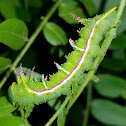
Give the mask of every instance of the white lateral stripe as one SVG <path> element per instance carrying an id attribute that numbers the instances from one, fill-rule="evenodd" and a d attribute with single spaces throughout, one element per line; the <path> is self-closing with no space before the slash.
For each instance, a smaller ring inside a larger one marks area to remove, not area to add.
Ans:
<path id="1" fill-rule="evenodd" d="M 75 47 L 75 43 L 74 45 L 72 39 L 69 39 L 69 42 L 72 47 L 77 49 L 78 50 L 83 51 L 85 50 L 80 48 L 76 46 Z"/>
<path id="2" fill-rule="evenodd" d="M 42 92 L 36 92 L 30 89 L 29 88 L 29 92 L 36 93 L 34 94 L 40 95 L 51 92 L 53 92 L 58 88 L 60 87 L 70 79 L 71 79 L 71 78 L 80 67 L 84 60 L 88 50 L 90 46 L 90 41 L 92 36 L 94 32 L 94 28 L 96 27 L 94 27 L 90 36 L 88 40 L 88 44 L 84 54 L 81 61 L 80 62 L 75 70 L 71 75 L 70 73 L 70 76 L 62 82 L 63 83 L 55 87 L 50 90 L 46 90 Z M 99 19 L 95 24 L 95 25 L 99 23 Z"/>

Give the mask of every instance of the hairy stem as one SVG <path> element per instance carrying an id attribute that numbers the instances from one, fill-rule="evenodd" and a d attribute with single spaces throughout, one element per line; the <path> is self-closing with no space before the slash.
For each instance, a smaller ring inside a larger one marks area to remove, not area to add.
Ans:
<path id="1" fill-rule="evenodd" d="M 84 117 L 83 126 L 87 126 L 88 122 L 89 112 L 90 106 L 92 95 L 92 83 L 90 83 L 87 88 L 87 98 L 86 105 L 86 109 L 84 113 Z"/>
<path id="2" fill-rule="evenodd" d="M 25 54 L 28 50 L 36 38 L 43 28 L 44 26 L 51 17 L 58 7 L 62 0 L 58 0 L 57 2 L 51 9 L 47 15 L 44 19 L 40 24 L 36 30 L 30 38 L 28 42 L 27 43 L 18 56 L 13 63 L 11 67 L 6 73 L 4 77 L 1 81 L 0 86 L 0 90 L 4 84 L 12 72 L 13 71 L 13 67 L 16 67 Z"/>
<path id="3" fill-rule="evenodd" d="M 50 126 L 57 117 L 65 107 L 66 105 L 69 101 L 71 97 L 71 95 L 68 95 L 65 100 L 60 107 L 56 112 L 51 118 L 44 126 Z"/>

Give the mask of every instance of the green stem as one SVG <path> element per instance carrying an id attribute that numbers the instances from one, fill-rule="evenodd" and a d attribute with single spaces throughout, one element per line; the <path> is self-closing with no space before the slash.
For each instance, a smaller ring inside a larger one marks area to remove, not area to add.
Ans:
<path id="1" fill-rule="evenodd" d="M 84 117 L 83 126 L 87 126 L 88 122 L 89 112 L 90 106 L 92 95 L 92 83 L 90 83 L 87 88 L 87 97 L 86 108 L 84 113 Z"/>
<path id="2" fill-rule="evenodd" d="M 11 68 L 7 71 L 4 77 L 1 81 L 0 86 L 0 90 L 4 84 L 12 72 L 13 71 L 13 67 L 16 67 L 17 65 L 25 54 L 32 44 L 36 38 L 43 28 L 44 26 L 51 17 L 58 7 L 62 0 L 58 0 L 57 2 L 51 9 L 47 15 L 44 19 L 40 24 L 36 30 L 30 38 L 26 45 L 25 46 L 20 53 L 16 59 L 13 63 Z"/>
<path id="3" fill-rule="evenodd" d="M 118 11 L 117 16 L 117 21 L 120 20 L 123 10 L 126 4 L 126 0 L 121 0 Z"/>
<path id="4" fill-rule="evenodd" d="M 94 66 L 96 69 L 104 57 L 105 54 L 112 40 L 116 34 L 116 32 L 117 28 L 112 28 L 108 33 L 101 48 L 102 52 L 104 52 L 104 55 L 102 56 L 97 57 L 94 63 Z M 67 107 L 67 113 L 69 110 L 77 99 L 84 89 L 89 82 L 92 78 L 93 77 L 96 70 L 97 69 L 90 71 L 89 71 L 86 77 L 84 82 L 80 87 L 76 96 L 73 96 L 69 103 Z M 119 20 L 122 14 L 126 0 L 122 0 L 120 3 L 120 5 L 118 11 L 119 14 L 117 14 L 118 16 L 118 20 Z M 118 21 L 117 22 L 118 24 Z"/>
<path id="5" fill-rule="evenodd" d="M 25 115 L 24 112 L 24 111 L 21 107 L 20 110 L 22 117 L 24 120 L 24 122 L 25 126 L 28 126 L 28 122 L 24 115 Z"/>
<path id="6" fill-rule="evenodd" d="M 44 126 L 50 126 L 57 117 L 61 112 L 66 105 L 69 101 L 71 97 L 71 95 L 68 95 L 65 100 L 60 107 L 52 117 Z"/>
<path id="7" fill-rule="evenodd" d="M 69 111 L 69 110 L 80 95 L 86 86 L 92 78 L 93 77 L 96 70 L 98 67 L 98 66 L 104 57 L 105 54 L 112 40 L 112 39 L 115 35 L 115 33 L 116 29 L 114 28 L 113 28 L 109 31 L 108 35 L 104 41 L 104 42 L 101 48 L 102 52 L 104 52 L 104 55 L 98 56 L 95 61 L 94 64 L 94 68 L 96 68 L 96 69 L 88 72 L 86 78 L 85 76 L 85 81 L 84 82 L 80 87 L 76 96 L 73 96 L 67 107 L 67 111 Z"/>
<path id="8" fill-rule="evenodd" d="M 79 89 L 77 95 L 72 97 L 72 100 L 71 98 L 70 103 L 69 100 L 71 95 L 67 96 L 68 100 L 67 98 L 61 106 L 59 110 L 58 108 L 58 110 L 49 121 L 45 126 L 47 126 L 51 125 L 54 120 L 55 120 L 59 113 L 60 113 L 67 103 L 69 102 L 69 105 L 68 103 L 67 110 L 67 114 L 69 110 L 72 106 L 76 100 L 82 92 L 86 86 L 92 78 L 93 77 L 96 70 L 96 69 L 95 70 L 91 71 L 89 71 L 86 77 L 84 82 Z M 108 35 L 104 41 L 103 45 L 102 45 L 101 49 L 104 53 L 104 55 L 97 57 L 94 64 L 95 68 L 96 68 L 97 68 L 100 63 L 104 57 L 105 54 L 112 40 L 115 35 L 116 31 L 116 28 L 112 28 L 109 32 Z M 119 11 L 117 11 L 121 14 L 118 15 L 118 20 L 121 15 L 123 10 L 124 9 L 120 9 L 120 8 L 124 8 L 124 6 L 120 6 L 119 9 Z M 86 126 L 87 122 L 87 121 L 82 125 Z M 125 1 L 123 0 L 122 0 L 120 4 L 123 5 L 121 4 Z M 87 120 L 88 118 L 88 113 L 87 115 Z"/>

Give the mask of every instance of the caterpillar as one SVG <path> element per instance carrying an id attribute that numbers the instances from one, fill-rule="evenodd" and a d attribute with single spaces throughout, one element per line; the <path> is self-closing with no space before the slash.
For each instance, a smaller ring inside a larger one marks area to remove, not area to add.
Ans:
<path id="1" fill-rule="evenodd" d="M 34 68 L 31 69 L 33 70 L 28 70 L 28 71 L 25 76 L 22 70 L 22 64 L 20 65 L 19 70 L 19 71 L 14 70 L 16 74 L 17 78 L 17 83 L 15 82 L 12 83 L 8 90 L 9 96 L 13 104 L 19 105 L 21 107 L 25 110 L 25 116 L 28 117 L 32 111 L 36 103 L 37 104 L 41 104 L 53 99 L 54 99 L 62 95 L 66 95 L 70 93 L 72 89 L 71 88 L 73 83 L 80 85 L 82 84 L 85 78 L 85 74 L 90 71 L 96 69 L 93 64 L 98 56 L 103 55 L 104 52 L 101 51 L 101 43 L 104 39 L 107 32 L 111 29 L 116 26 L 116 20 L 117 16 L 116 7 L 114 7 L 104 14 L 98 15 L 93 18 L 83 19 L 72 14 L 71 15 L 74 19 L 81 23 L 85 25 L 85 26 L 81 28 L 78 32 L 80 36 L 80 38 L 79 39 L 75 41 L 70 38 L 69 41 L 70 45 L 73 47 L 73 51 L 66 57 L 66 62 L 60 65 L 58 63 L 54 62 L 54 63 L 58 69 L 58 72 L 49 76 L 49 80 L 45 77 L 44 79 L 44 73 L 42 76 L 42 82 L 37 81 L 39 80 L 34 80 L 32 75 L 33 75 Z"/>

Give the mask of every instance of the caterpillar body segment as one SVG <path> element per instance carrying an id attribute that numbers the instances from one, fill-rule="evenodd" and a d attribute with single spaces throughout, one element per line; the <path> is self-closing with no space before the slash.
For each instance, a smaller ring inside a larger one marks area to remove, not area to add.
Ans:
<path id="1" fill-rule="evenodd" d="M 101 52 L 101 41 L 105 38 L 105 34 L 112 28 L 116 26 L 116 8 L 117 7 L 113 8 L 103 15 L 97 16 L 91 19 L 81 19 L 71 14 L 73 18 L 86 25 L 79 30 L 80 38 L 74 42 L 72 39 L 69 40 L 74 50 L 66 57 L 66 62 L 60 65 L 56 63 L 55 64 L 59 71 L 52 75 L 50 75 L 49 80 L 45 80 L 43 75 L 42 80 L 44 82 L 40 82 L 36 80 L 33 80 L 32 77 L 33 69 L 30 76 L 30 77 L 24 75 L 20 66 L 19 72 L 15 72 L 17 76 L 17 83 L 15 82 L 10 86 L 9 91 L 9 95 L 13 103 L 17 104 L 18 105 L 26 110 L 26 117 L 28 117 L 33 108 L 35 104 L 41 104 L 58 97 L 63 94 L 66 95 L 70 92 L 71 92 L 71 86 L 73 83 L 73 87 L 77 87 L 74 84 L 82 84 L 84 80 L 85 76 L 84 72 L 86 71 L 87 72 L 93 69 L 95 69 L 94 68 L 93 64 L 96 58 L 96 57 L 100 56 L 103 52 Z M 74 90 L 75 94 L 77 93 Z"/>

